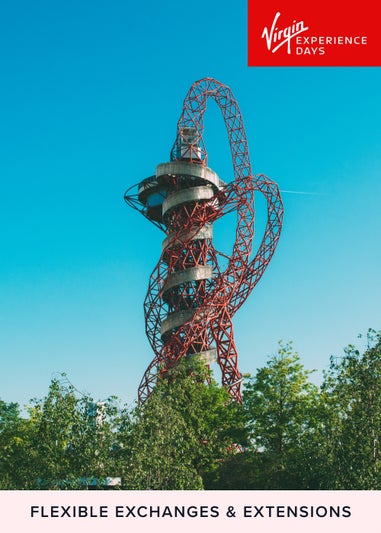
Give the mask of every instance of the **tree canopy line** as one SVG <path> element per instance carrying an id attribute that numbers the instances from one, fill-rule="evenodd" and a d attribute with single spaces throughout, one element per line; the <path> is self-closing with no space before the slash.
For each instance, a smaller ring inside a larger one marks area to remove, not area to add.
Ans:
<path id="1" fill-rule="evenodd" d="M 311 382 L 312 371 L 306 370 L 291 343 L 279 344 L 279 349 L 255 375 L 245 377 L 243 404 L 231 403 L 225 389 L 218 385 L 202 362 L 192 359 L 184 360 L 164 379 L 160 379 L 151 397 L 144 405 L 131 408 L 121 406 L 114 396 L 102 402 L 94 402 L 90 395 L 80 395 L 70 383 L 61 379 L 53 379 L 45 398 L 31 401 L 26 415 L 21 415 L 19 404 L 0 401 L 0 489 L 84 489 L 93 486 L 105 488 L 104 480 L 109 477 L 120 478 L 119 488 L 132 490 L 193 489 L 341 490 L 381 490 L 381 333 L 368 330 L 367 345 L 362 354 L 352 345 L 348 346 L 340 357 L 332 357 L 320 387 Z"/>

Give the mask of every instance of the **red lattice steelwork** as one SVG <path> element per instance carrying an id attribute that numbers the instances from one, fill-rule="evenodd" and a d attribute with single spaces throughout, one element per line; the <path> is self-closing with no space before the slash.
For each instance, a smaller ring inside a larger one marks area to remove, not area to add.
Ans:
<path id="1" fill-rule="evenodd" d="M 234 401 L 241 402 L 241 375 L 238 368 L 238 356 L 234 340 L 232 318 L 261 278 L 273 255 L 281 232 L 283 207 L 277 184 L 263 175 L 252 175 L 246 136 L 239 107 L 229 87 L 211 78 L 205 78 L 194 83 L 187 94 L 177 128 L 177 136 L 171 152 L 171 161 L 157 166 L 156 173 L 139 184 L 137 194 L 132 193 L 133 186 L 125 194 L 125 201 L 165 232 L 161 257 L 150 277 L 148 290 L 144 305 L 147 335 L 155 356 L 145 373 L 139 388 L 139 402 L 145 402 L 155 386 L 158 374 L 162 375 L 183 357 L 199 355 L 208 365 L 216 359 L 222 371 L 222 383 L 228 390 Z M 204 124 L 203 119 L 209 97 L 217 103 L 223 115 L 229 140 L 234 170 L 234 180 L 226 185 L 207 165 L 207 154 L 203 139 Z M 219 255 L 212 244 L 213 222 L 232 210 L 237 212 L 238 218 L 234 245 L 227 267 L 221 272 L 218 261 Z M 254 191 L 262 193 L 267 201 L 267 222 L 263 238 L 255 256 L 251 258 L 254 233 Z"/>

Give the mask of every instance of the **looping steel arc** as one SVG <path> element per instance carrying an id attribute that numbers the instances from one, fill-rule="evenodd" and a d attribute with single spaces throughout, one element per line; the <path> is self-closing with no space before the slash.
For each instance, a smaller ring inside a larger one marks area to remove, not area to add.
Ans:
<path id="1" fill-rule="evenodd" d="M 158 165 L 155 174 L 138 184 L 138 192 L 134 193 L 135 186 L 127 190 L 124 200 L 166 233 L 161 256 L 150 277 L 148 290 L 144 304 L 147 335 L 155 356 L 145 373 L 139 387 L 139 400 L 142 404 L 152 393 L 159 374 L 163 375 L 182 358 L 198 356 L 210 365 L 216 359 L 222 372 L 222 383 L 228 390 L 233 401 L 241 402 L 241 374 L 238 368 L 238 356 L 234 340 L 232 317 L 247 298 L 262 276 L 272 257 L 280 237 L 283 215 L 283 208 L 278 185 L 263 175 L 252 175 L 246 135 L 239 107 L 229 87 L 211 78 L 205 78 L 194 83 L 185 98 L 182 113 L 178 122 L 176 139 L 171 151 L 170 162 Z M 226 185 L 208 166 L 207 154 L 203 139 L 205 111 L 209 97 L 215 100 L 222 113 L 228 134 L 235 179 Z M 231 210 L 238 212 L 235 242 L 226 268 L 221 272 L 218 260 L 220 255 L 213 245 L 213 223 Z M 254 191 L 262 192 L 267 202 L 267 222 L 261 244 L 252 258 L 252 247 L 254 235 Z"/>

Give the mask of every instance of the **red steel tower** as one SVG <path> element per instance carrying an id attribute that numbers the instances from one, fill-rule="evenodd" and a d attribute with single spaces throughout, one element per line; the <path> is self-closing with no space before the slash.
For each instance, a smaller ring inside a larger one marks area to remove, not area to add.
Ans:
<path id="1" fill-rule="evenodd" d="M 233 401 L 241 402 L 241 374 L 238 368 L 238 356 L 234 340 L 232 318 L 261 278 L 275 250 L 280 235 L 283 216 L 283 206 L 277 184 L 263 175 L 252 175 L 245 131 L 239 107 L 229 87 L 212 78 L 205 78 L 194 83 L 186 96 L 177 128 L 177 136 L 170 155 L 170 162 L 158 164 L 156 173 L 126 191 L 125 200 L 130 206 L 139 211 L 165 233 L 161 256 L 150 277 L 148 290 L 144 304 L 147 335 L 155 356 L 145 373 L 139 387 L 139 400 L 142 404 L 150 395 L 155 385 L 158 373 L 163 374 L 183 357 L 200 356 L 208 365 L 217 360 L 222 373 L 222 383 L 228 390 Z M 203 139 L 204 115 L 208 98 L 214 99 L 221 111 L 226 125 L 234 169 L 234 180 L 226 184 L 207 165 L 207 154 Z M 225 214 L 234 210 L 237 214 L 235 242 L 226 268 L 222 271 L 219 265 L 220 254 L 213 246 L 213 223 Z M 254 234 L 254 191 L 262 193 L 267 201 L 267 222 L 262 240 L 255 255 L 251 254 Z"/>

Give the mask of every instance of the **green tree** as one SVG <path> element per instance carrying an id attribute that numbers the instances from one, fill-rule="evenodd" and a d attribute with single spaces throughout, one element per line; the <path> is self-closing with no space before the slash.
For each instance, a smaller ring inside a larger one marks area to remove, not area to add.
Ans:
<path id="1" fill-rule="evenodd" d="M 370 330 L 367 337 L 367 346 L 362 354 L 352 345 L 345 349 L 343 358 L 332 358 L 320 390 L 310 382 L 311 371 L 305 370 L 291 343 L 280 346 L 277 354 L 270 357 L 266 366 L 246 380 L 243 405 L 231 403 L 226 390 L 218 385 L 205 365 L 195 358 L 183 360 L 163 377 L 159 375 L 156 388 L 148 401 L 131 412 L 127 407 L 120 409 L 114 396 L 102 402 L 96 402 L 88 395 L 80 395 L 67 380 L 52 380 L 46 398 L 32 401 L 27 418 L 21 417 L 18 404 L 0 401 L 0 489 L 84 489 L 96 479 L 99 489 L 105 476 L 122 477 L 124 489 L 355 489 L 380 490 L 381 486 L 381 335 Z"/>
<path id="2" fill-rule="evenodd" d="M 0 489 L 7 490 L 19 488 L 19 489 L 28 488 L 28 469 L 27 465 L 29 460 L 30 424 L 28 420 L 23 419 L 20 415 L 20 410 L 17 403 L 6 403 L 0 400 Z"/>
<path id="3" fill-rule="evenodd" d="M 9 482 L 8 477 L 16 447 L 18 443 L 18 437 L 20 422 L 21 422 L 18 403 L 10 403 L 8 404 L 1 400 L 0 401 L 0 449 L 1 453 L 0 460 L 0 488 L 6 487 Z"/>
<path id="4" fill-rule="evenodd" d="M 304 461 L 305 451 L 305 442 L 312 438 L 316 429 L 318 415 L 319 395 L 318 387 L 309 381 L 312 371 L 305 370 L 298 354 L 294 352 L 292 342 L 285 345 L 280 343 L 278 353 L 270 357 L 266 366 L 258 370 L 255 376 L 246 382 L 244 393 L 244 402 L 251 439 L 250 450 L 254 453 L 259 477 L 254 477 L 251 482 L 252 486 L 246 488 L 280 489 L 297 489 L 308 488 L 309 481 L 300 465 Z M 249 463 L 253 459 L 247 456 Z"/>
<path id="5" fill-rule="evenodd" d="M 169 401 L 167 405 L 158 394 L 154 394 L 142 408 L 138 408 L 135 414 L 135 423 L 133 427 L 131 439 L 131 448 L 127 450 L 127 455 L 123 470 L 124 487 L 130 489 L 145 490 L 198 489 L 202 488 L 202 480 L 193 465 L 192 456 L 192 449 L 195 445 L 192 435 L 182 416 L 173 408 Z"/>
<path id="6" fill-rule="evenodd" d="M 380 450 L 381 428 L 381 335 L 370 329 L 367 335 L 367 347 L 362 355 L 353 344 L 347 347 L 342 358 L 331 358 L 330 370 L 326 373 L 322 389 L 322 395 L 325 400 L 326 421 L 321 436 L 322 447 L 321 452 L 325 459 L 324 463 L 326 474 L 327 488 L 338 489 L 377 490 L 381 489 L 381 457 Z"/>
<path id="7" fill-rule="evenodd" d="M 29 410 L 31 427 L 29 436 L 30 454 L 29 467 L 31 488 L 59 489 L 70 488 L 84 488 L 96 480 L 100 483 L 108 476 L 114 476 L 116 469 L 116 456 L 113 452 L 117 437 L 115 433 L 119 423 L 117 404 L 113 397 L 101 402 L 96 402 L 88 395 L 78 395 L 73 386 L 55 379 L 51 383 L 48 394 L 43 400 L 35 400 Z"/>
<path id="8" fill-rule="evenodd" d="M 131 436 L 131 451 L 130 460 L 125 471 L 125 483 L 127 488 L 136 489 L 203 489 L 203 480 L 222 458 L 227 456 L 244 437 L 245 432 L 241 407 L 230 403 L 226 390 L 222 388 L 214 381 L 205 365 L 194 359 L 181 362 L 164 377 L 160 379 L 150 399 L 142 406 L 138 407 L 135 413 L 135 422 Z"/>

